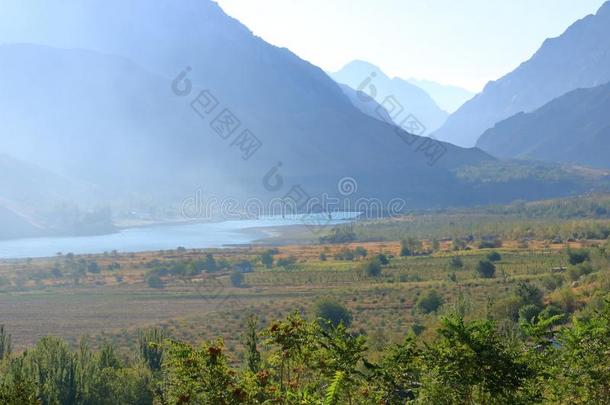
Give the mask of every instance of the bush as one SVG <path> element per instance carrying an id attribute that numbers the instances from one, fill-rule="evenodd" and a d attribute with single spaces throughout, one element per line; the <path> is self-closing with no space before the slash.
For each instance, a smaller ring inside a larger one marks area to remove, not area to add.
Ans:
<path id="1" fill-rule="evenodd" d="M 381 253 L 377 255 L 376 258 L 382 266 L 385 266 L 389 264 L 389 259 L 386 254 Z"/>
<path id="2" fill-rule="evenodd" d="M 477 271 L 480 276 L 484 278 L 493 278 L 495 274 L 496 270 L 495 266 L 491 261 L 487 260 L 483 260 L 478 263 L 477 267 Z"/>
<path id="3" fill-rule="evenodd" d="M 354 249 L 354 255 L 357 257 L 365 258 L 368 254 L 368 251 L 364 248 L 359 246 Z"/>
<path id="4" fill-rule="evenodd" d="M 355 257 L 355 255 L 354 251 L 348 248 L 344 248 L 339 251 L 339 252 L 335 254 L 335 259 L 338 260 L 352 261 Z"/>
<path id="5" fill-rule="evenodd" d="M 460 257 L 454 256 L 456 257 L 452 257 L 449 262 L 449 267 L 452 269 L 460 269 L 464 267 L 464 265 L 463 261 Z"/>
<path id="6" fill-rule="evenodd" d="M 160 277 L 156 274 L 150 274 L 146 279 L 147 285 L 151 288 L 160 289 L 164 288 L 164 283 Z"/>
<path id="7" fill-rule="evenodd" d="M 576 250 L 568 249 L 567 252 L 569 263 L 573 265 L 576 265 L 584 262 L 590 260 L 590 255 L 588 250 L 584 249 L 580 249 Z"/>
<path id="8" fill-rule="evenodd" d="M 88 263 L 87 270 L 90 273 L 99 274 L 101 270 L 99 265 L 94 261 L 92 261 Z"/>
<path id="9" fill-rule="evenodd" d="M 273 255 L 271 252 L 272 251 L 265 251 L 261 256 L 261 263 L 267 268 L 271 268 L 273 265 L 274 260 Z"/>
<path id="10" fill-rule="evenodd" d="M 541 319 L 549 319 L 555 316 L 560 315 L 564 315 L 564 314 L 561 309 L 556 306 L 553 305 L 549 305 L 546 307 L 540 312 L 539 317 Z"/>
<path id="11" fill-rule="evenodd" d="M 487 240 L 483 241 L 479 244 L 479 248 L 482 249 L 491 249 L 498 248 L 502 247 L 502 241 L 498 239 L 494 240 Z"/>
<path id="12" fill-rule="evenodd" d="M 494 262 L 501 261 L 502 259 L 501 255 L 498 252 L 494 251 L 492 252 L 490 252 L 487 256 L 487 260 Z"/>
<path id="13" fill-rule="evenodd" d="M 342 227 L 337 227 L 332 229 L 328 235 L 319 238 L 320 243 L 347 243 L 352 242 L 356 240 L 356 235 L 352 228 L 347 226 Z"/>
<path id="14" fill-rule="evenodd" d="M 363 268 L 362 270 L 364 275 L 367 277 L 376 277 L 380 276 L 382 271 L 382 267 L 381 264 L 379 260 L 375 258 L 364 263 Z"/>
<path id="15" fill-rule="evenodd" d="M 534 323 L 536 318 L 540 314 L 541 310 L 538 306 L 532 304 L 528 304 L 523 306 L 519 309 L 519 321 L 529 323 Z"/>
<path id="16" fill-rule="evenodd" d="M 203 264 L 203 270 L 204 270 L 209 273 L 215 272 L 220 269 L 215 259 L 212 254 L 206 254 L 206 256 L 205 260 Z"/>
<path id="17" fill-rule="evenodd" d="M 443 300 L 436 290 L 433 289 L 426 292 L 417 300 L 416 307 L 422 312 L 427 314 L 433 312 L 437 311 L 443 303 Z"/>
<path id="18" fill-rule="evenodd" d="M 244 280 L 244 276 L 241 272 L 237 271 L 234 271 L 230 276 L 230 281 L 232 286 L 237 287 L 242 287 L 243 285 Z"/>
<path id="19" fill-rule="evenodd" d="M 556 274 L 552 274 L 550 275 L 545 276 L 541 279 L 542 285 L 547 291 L 552 291 L 562 286 L 564 279 L 562 276 Z"/>
<path id="20" fill-rule="evenodd" d="M 288 256 L 290 257 L 281 258 L 277 260 L 277 266 L 288 268 L 292 267 L 297 262 L 297 258 L 294 256 Z"/>
<path id="21" fill-rule="evenodd" d="M 334 327 L 335 327 L 342 323 L 346 327 L 350 326 L 352 321 L 352 316 L 348 309 L 343 304 L 331 299 L 323 299 L 325 300 L 318 301 L 315 306 L 315 315 L 318 320 L 321 327 L 326 328 L 329 322 Z"/>

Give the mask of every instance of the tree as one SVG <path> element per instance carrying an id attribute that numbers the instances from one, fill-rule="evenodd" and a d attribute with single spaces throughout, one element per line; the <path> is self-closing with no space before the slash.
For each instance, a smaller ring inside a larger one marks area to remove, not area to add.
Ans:
<path id="1" fill-rule="evenodd" d="M 449 267 L 452 269 L 457 270 L 463 268 L 464 266 L 463 260 L 458 256 L 453 256 L 449 261 Z"/>
<path id="2" fill-rule="evenodd" d="M 204 263 L 203 268 L 206 272 L 211 273 L 215 272 L 219 269 L 218 268 L 216 261 L 212 254 L 206 254 L 206 255 Z"/>
<path id="3" fill-rule="evenodd" d="M 376 258 L 382 266 L 385 266 L 389 264 L 390 262 L 388 256 L 383 253 L 381 253 L 377 255 Z"/>
<path id="4" fill-rule="evenodd" d="M 502 260 L 502 256 L 497 252 L 495 251 L 491 251 L 487 256 L 487 260 L 494 262 L 500 261 Z"/>
<path id="5" fill-rule="evenodd" d="M 271 268 L 273 265 L 274 257 L 273 259 L 273 254 L 269 251 L 265 251 L 261 256 L 261 263 L 267 268 Z"/>
<path id="6" fill-rule="evenodd" d="M 160 289 L 164 288 L 164 283 L 160 277 L 159 275 L 155 274 L 149 274 L 146 279 L 147 283 L 150 288 Z"/>
<path id="7" fill-rule="evenodd" d="M 11 335 L 6 332 L 4 325 L 0 325 L 0 362 L 11 354 L 12 348 L 12 342 Z"/>
<path id="8" fill-rule="evenodd" d="M 247 367 L 252 373 L 256 373 L 260 370 L 261 364 L 261 357 L 260 353 L 258 349 L 258 319 L 255 315 L 250 315 L 247 322 L 245 336 L 245 344 L 246 352 L 245 356 Z"/>
<path id="9" fill-rule="evenodd" d="M 432 289 L 422 294 L 417 301 L 416 306 L 421 312 L 425 313 L 429 313 L 437 311 L 439 307 L 443 304 L 443 299 L 436 290 Z"/>
<path id="10" fill-rule="evenodd" d="M 519 310 L 519 316 L 520 322 L 533 323 L 540 313 L 541 309 L 537 306 L 532 304 L 528 304 L 523 306 Z"/>
<path id="11" fill-rule="evenodd" d="M 491 261 L 487 260 L 483 260 L 478 263 L 477 267 L 477 271 L 481 277 L 486 278 L 493 278 L 495 274 L 496 270 L 495 266 Z"/>
<path id="12" fill-rule="evenodd" d="M 99 271 L 101 270 L 99 266 L 96 261 L 92 261 L 88 263 L 87 268 L 87 272 L 97 274 L 101 272 Z"/>
<path id="13" fill-rule="evenodd" d="M 414 253 L 410 250 L 409 245 L 409 244 L 407 240 L 401 240 L 401 243 L 400 256 L 407 257 L 405 256 L 410 256 Z"/>
<path id="14" fill-rule="evenodd" d="M 368 254 L 368 251 L 364 248 L 360 246 L 359 246 L 354 249 L 354 255 L 357 257 L 365 258 Z"/>
<path id="15" fill-rule="evenodd" d="M 590 260 L 590 254 L 588 250 L 584 249 L 580 249 L 576 250 L 568 249 L 567 252 L 569 263 L 573 265 L 577 265 L 586 261 Z"/>
<path id="16" fill-rule="evenodd" d="M 242 287 L 243 285 L 244 279 L 244 275 L 239 271 L 235 271 L 231 273 L 230 278 L 231 285 L 235 287 Z"/>
<path id="17" fill-rule="evenodd" d="M 364 263 L 362 268 L 363 274 L 367 277 L 376 277 L 380 276 L 382 271 L 382 267 L 380 261 L 376 258 L 374 258 L 369 260 Z"/>
<path id="18" fill-rule="evenodd" d="M 424 403 L 525 403 L 538 402 L 529 400 L 525 389 L 529 380 L 536 374 L 519 354 L 503 344 L 496 332 L 495 324 L 490 321 L 476 321 L 467 323 L 461 318 L 454 315 L 442 319 L 442 327 L 437 331 L 439 338 L 423 352 L 424 367 L 419 402 Z"/>
<path id="19" fill-rule="evenodd" d="M 163 358 L 163 343 L 167 337 L 164 331 L 161 329 L 154 328 L 138 332 L 138 340 L 140 356 L 151 371 L 156 372 L 161 369 Z"/>
<path id="20" fill-rule="evenodd" d="M 324 299 L 317 302 L 315 306 L 315 314 L 321 327 L 326 328 L 329 324 L 334 327 L 336 327 L 340 324 L 342 324 L 346 327 L 351 326 L 352 316 L 348 309 L 343 304 L 331 299 Z"/>

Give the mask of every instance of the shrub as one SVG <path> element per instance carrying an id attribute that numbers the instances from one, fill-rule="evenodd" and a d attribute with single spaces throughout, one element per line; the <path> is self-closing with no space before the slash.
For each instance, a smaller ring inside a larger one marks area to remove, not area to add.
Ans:
<path id="1" fill-rule="evenodd" d="M 231 273 L 230 278 L 231 285 L 235 287 L 242 287 L 243 285 L 244 280 L 244 276 L 241 272 L 237 271 L 235 271 Z"/>
<path id="2" fill-rule="evenodd" d="M 455 256 L 451 258 L 449 262 L 449 267 L 452 269 L 460 269 L 464 267 L 464 265 L 463 260 L 459 257 Z"/>
<path id="3" fill-rule="evenodd" d="M 491 261 L 487 260 L 483 260 L 478 263 L 477 267 L 477 271 L 480 276 L 484 278 L 493 278 L 495 274 L 496 270 L 495 266 Z"/>
<path id="4" fill-rule="evenodd" d="M 543 307 L 543 299 L 544 295 L 542 291 L 536 286 L 530 283 L 524 282 L 519 282 L 515 291 L 515 295 L 519 298 L 524 305 L 528 304 L 532 304 L 539 307 Z"/>
<path id="5" fill-rule="evenodd" d="M 361 257 L 363 258 L 367 256 L 368 255 L 368 251 L 364 248 L 359 246 L 354 249 L 354 255 L 357 257 Z"/>
<path id="6" fill-rule="evenodd" d="M 347 243 L 352 242 L 356 240 L 356 235 L 352 228 L 347 226 L 342 227 L 336 227 L 331 230 L 329 234 L 320 238 L 320 243 Z"/>
<path id="7" fill-rule="evenodd" d="M 99 274 L 101 269 L 100 270 L 100 266 L 94 261 L 92 261 L 88 263 L 87 270 L 90 273 Z"/>
<path id="8" fill-rule="evenodd" d="M 502 259 L 501 255 L 498 252 L 494 251 L 492 252 L 490 252 L 487 256 L 487 260 L 494 262 L 501 261 Z"/>
<path id="9" fill-rule="evenodd" d="M 315 306 L 315 315 L 318 320 L 321 327 L 327 327 L 329 322 L 334 327 L 335 327 L 342 323 L 344 326 L 348 327 L 352 321 L 352 316 L 348 309 L 343 304 L 331 299 L 324 299 L 317 302 Z"/>
<path id="10" fill-rule="evenodd" d="M 147 285 L 151 288 L 160 289 L 164 288 L 164 284 L 161 278 L 156 274 L 150 274 L 146 279 Z"/>
<path id="11" fill-rule="evenodd" d="M 555 274 L 550 274 L 552 275 L 547 275 L 541 279 L 542 285 L 547 291 L 552 291 L 562 286 L 564 279 L 562 276 Z"/>
<path id="12" fill-rule="evenodd" d="M 479 247 L 481 249 L 491 249 L 498 248 L 502 247 L 502 241 L 498 239 L 494 240 L 485 240 L 480 242 Z"/>
<path id="13" fill-rule="evenodd" d="M 277 265 L 281 267 L 288 268 L 293 266 L 297 262 L 297 258 L 294 256 L 288 256 L 290 257 L 281 258 L 277 260 Z"/>
<path id="14" fill-rule="evenodd" d="M 382 271 L 382 267 L 380 262 L 377 258 L 369 260 L 363 265 L 363 270 L 362 268 L 363 274 L 367 277 L 376 277 L 380 276 Z"/>
<path id="15" fill-rule="evenodd" d="M 219 270 L 219 267 L 215 259 L 212 254 L 206 254 L 206 257 L 203 264 L 203 270 L 204 270 L 209 273 L 215 272 L 215 271 Z"/>
<path id="16" fill-rule="evenodd" d="M 422 295 L 420 297 L 417 301 L 416 306 L 420 311 L 427 314 L 433 312 L 437 311 L 443 303 L 443 299 L 436 290 L 432 289 L 427 291 Z"/>
<path id="17" fill-rule="evenodd" d="M 389 264 L 389 259 L 386 254 L 381 253 L 376 256 L 376 258 L 380 264 L 384 266 Z"/>
<path id="18" fill-rule="evenodd" d="M 273 260 L 274 262 L 273 254 L 270 252 L 272 251 L 265 251 L 261 256 L 261 263 L 267 268 L 271 268 L 273 265 Z"/>
<path id="19" fill-rule="evenodd" d="M 536 317 L 540 314 L 541 310 L 538 306 L 532 304 L 528 304 L 523 306 L 519 309 L 519 321 L 529 323 L 534 323 Z"/>
<path id="20" fill-rule="evenodd" d="M 584 249 L 580 249 L 576 250 L 568 249 L 567 251 L 568 259 L 570 264 L 575 265 L 582 263 L 589 260 L 590 259 L 590 255 L 588 250 Z"/>

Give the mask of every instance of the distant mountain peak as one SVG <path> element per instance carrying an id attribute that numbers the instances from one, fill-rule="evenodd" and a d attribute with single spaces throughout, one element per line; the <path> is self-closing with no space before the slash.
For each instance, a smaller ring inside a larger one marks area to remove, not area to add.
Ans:
<path id="1" fill-rule="evenodd" d="M 398 126 L 407 116 L 412 115 L 422 122 L 428 133 L 439 127 L 445 120 L 448 114 L 440 108 L 425 90 L 399 77 L 390 77 L 374 64 L 359 59 L 346 64 L 341 70 L 330 75 L 336 82 L 346 85 L 354 90 L 370 97 L 377 103 L 386 108 L 389 104 L 393 110 L 389 115 Z M 371 110 L 370 106 L 355 105 L 362 111 L 367 111 Z M 349 97 L 354 101 L 358 102 L 358 98 Z M 376 113 L 374 118 L 379 118 Z"/>

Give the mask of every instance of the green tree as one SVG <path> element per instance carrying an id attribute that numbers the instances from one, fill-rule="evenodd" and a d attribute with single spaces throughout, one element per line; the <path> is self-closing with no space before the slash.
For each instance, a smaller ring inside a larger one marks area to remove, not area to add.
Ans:
<path id="1" fill-rule="evenodd" d="M 139 353 L 141 358 L 151 371 L 156 372 L 160 370 L 163 362 L 163 345 L 167 337 L 166 333 L 161 329 L 153 328 L 152 329 L 142 330 L 138 332 L 138 339 Z"/>
<path id="2" fill-rule="evenodd" d="M 437 332 L 439 337 L 423 353 L 423 368 L 422 387 L 419 400 L 423 403 L 441 403 L 445 404 L 456 403 L 520 403 L 529 402 L 527 390 L 528 381 L 535 376 L 534 372 L 517 352 L 503 344 L 496 332 L 495 324 L 490 321 L 478 321 L 467 323 L 461 318 L 456 316 L 450 316 L 442 319 L 442 326 Z"/>
<path id="3" fill-rule="evenodd" d="M 480 276 L 484 278 L 493 278 L 495 274 L 496 270 L 495 266 L 491 261 L 487 260 L 483 260 L 478 263 L 477 267 L 477 271 Z"/>
<path id="4" fill-rule="evenodd" d="M 267 268 L 271 268 L 273 265 L 274 260 L 273 255 L 270 251 L 265 251 L 261 256 L 261 263 Z"/>
<path id="5" fill-rule="evenodd" d="M 235 287 L 242 287 L 244 282 L 244 275 L 239 271 L 235 271 L 231 273 L 230 278 L 231 285 Z"/>
<path id="6" fill-rule="evenodd" d="M 352 323 L 352 316 L 348 309 L 343 304 L 331 299 L 324 299 L 317 302 L 314 309 L 316 318 L 319 320 L 320 326 L 325 327 L 330 323 L 331 326 L 335 327 L 341 324 L 345 325 L 347 327 Z"/>
<path id="7" fill-rule="evenodd" d="M 382 271 L 382 267 L 381 262 L 376 258 L 372 258 L 374 259 L 367 260 L 362 266 L 362 271 L 365 277 L 377 277 L 381 275 Z"/>
<path id="8" fill-rule="evenodd" d="M 443 299 L 437 291 L 433 289 L 428 290 L 420 296 L 416 303 L 416 307 L 423 313 L 429 313 L 437 311 L 443 303 Z"/>

